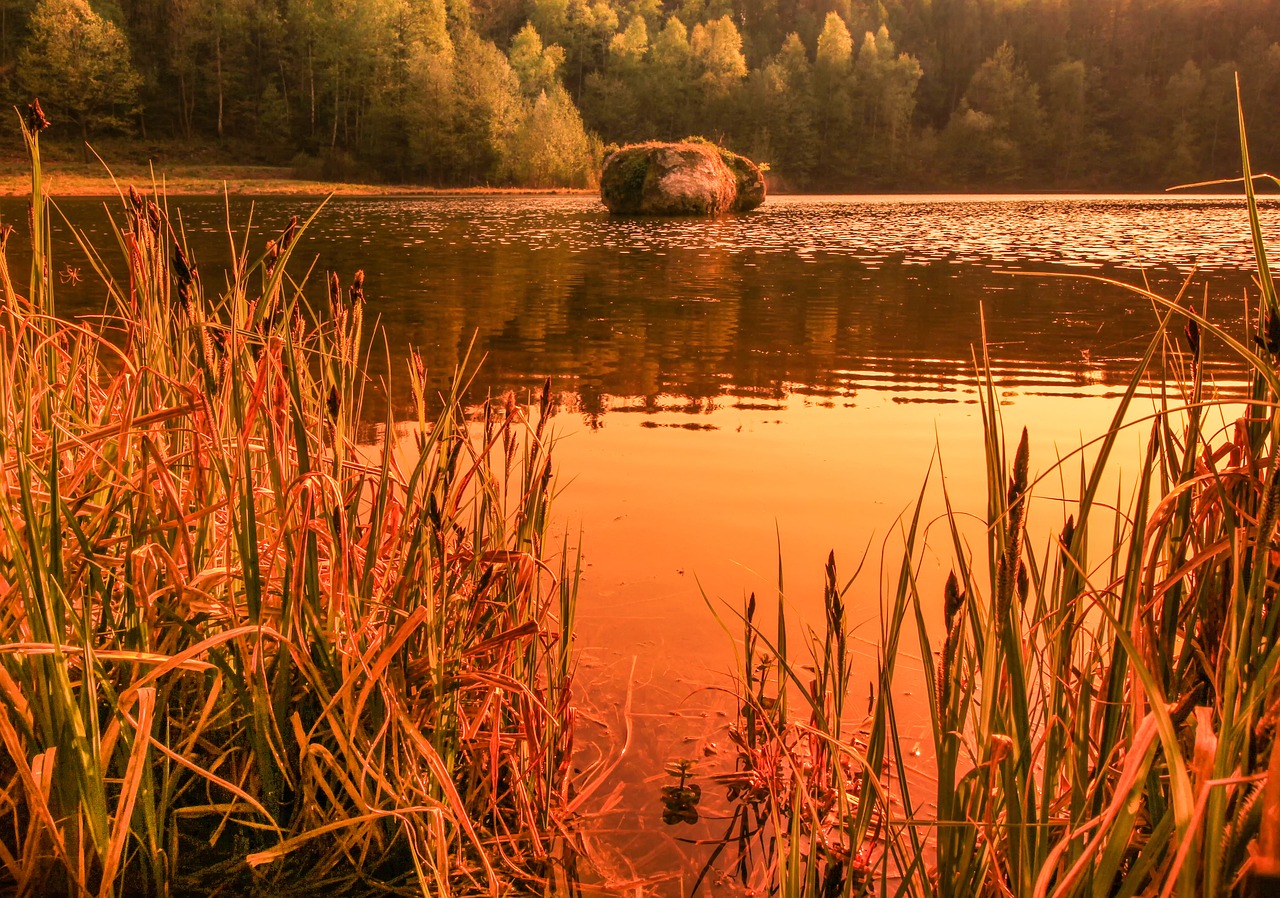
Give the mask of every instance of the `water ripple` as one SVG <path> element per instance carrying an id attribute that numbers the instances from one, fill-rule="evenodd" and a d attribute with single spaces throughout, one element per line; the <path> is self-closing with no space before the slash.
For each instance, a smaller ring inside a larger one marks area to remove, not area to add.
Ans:
<path id="1" fill-rule="evenodd" d="M 914 265 L 944 262 L 1027 266 L 1037 264 L 1079 267 L 1241 269 L 1253 264 L 1244 201 L 1222 196 L 1135 196 L 1131 197 L 1057 196 L 905 196 L 901 197 L 774 197 L 756 212 L 708 221 L 608 217 L 599 201 L 591 197 L 467 198 L 335 201 L 320 224 L 322 231 L 363 230 L 372 213 L 393 218 L 393 228 L 428 236 L 458 231 L 472 247 L 518 243 L 531 248 L 562 247 L 574 252 L 605 247 L 624 252 L 664 252 L 674 248 L 731 253 L 785 253 L 808 259 L 827 254 L 854 256 L 872 265 L 889 260 Z M 1265 197 L 1260 203 L 1264 232 L 1274 239 L 1280 235 L 1280 200 Z"/>

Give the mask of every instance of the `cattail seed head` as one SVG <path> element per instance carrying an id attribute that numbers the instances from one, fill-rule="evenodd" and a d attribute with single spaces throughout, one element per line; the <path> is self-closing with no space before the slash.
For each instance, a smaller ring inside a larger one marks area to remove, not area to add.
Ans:
<path id="1" fill-rule="evenodd" d="M 28 130 L 33 134 L 37 134 L 51 126 L 51 123 L 45 115 L 42 109 L 38 98 L 34 98 L 28 106 L 26 120 Z"/>
<path id="2" fill-rule="evenodd" d="M 952 629 L 955 619 L 963 607 L 966 597 L 960 588 L 957 576 L 953 569 L 949 575 L 944 588 L 944 617 L 946 629 L 949 634 Z"/>
<path id="3" fill-rule="evenodd" d="M 190 264 L 181 246 L 175 244 L 172 262 L 172 269 L 176 285 L 176 295 L 180 306 L 185 312 L 189 307 L 193 296 L 194 268 Z"/>
<path id="4" fill-rule="evenodd" d="M 292 244 L 296 237 L 299 230 L 299 220 L 297 215 L 293 215 L 281 235 L 279 242 L 281 252 L 286 251 Z"/>
<path id="5" fill-rule="evenodd" d="M 1029 460 L 1028 431 L 1024 426 L 1015 458 L 1008 495 L 1008 503 L 1011 511 L 1026 491 L 1028 478 Z"/>
<path id="6" fill-rule="evenodd" d="M 1008 611 L 1012 598 L 1014 573 L 1011 569 L 1008 556 L 1003 554 L 997 558 L 996 567 L 996 580 L 995 613 L 997 621 L 1003 621 Z"/>
<path id="7" fill-rule="evenodd" d="M 1201 338 L 1200 329 L 1198 323 L 1195 319 L 1189 319 L 1184 330 L 1184 333 L 1194 362 L 1198 364 L 1201 357 Z"/>
<path id="8" fill-rule="evenodd" d="M 1280 353 L 1280 318 L 1274 310 L 1267 310 L 1264 319 L 1260 311 L 1259 331 L 1261 335 L 1255 335 L 1253 339 L 1256 344 L 1274 356 Z"/>

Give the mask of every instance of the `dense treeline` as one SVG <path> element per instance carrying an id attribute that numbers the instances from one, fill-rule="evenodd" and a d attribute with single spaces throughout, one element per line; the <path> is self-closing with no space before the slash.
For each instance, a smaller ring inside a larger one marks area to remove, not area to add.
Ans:
<path id="1" fill-rule="evenodd" d="M 330 177 L 360 176 L 444 184 L 588 184 L 605 143 L 701 134 L 770 164 L 779 184 L 797 189 L 1062 188 L 1149 188 L 1231 174 L 1236 168 L 1234 75 L 1240 72 L 1258 168 L 1280 168 L 1280 0 L 94 0 L 0 0 L 0 72 L 13 103 L 35 94 L 80 138 L 112 132 L 235 146 Z"/>

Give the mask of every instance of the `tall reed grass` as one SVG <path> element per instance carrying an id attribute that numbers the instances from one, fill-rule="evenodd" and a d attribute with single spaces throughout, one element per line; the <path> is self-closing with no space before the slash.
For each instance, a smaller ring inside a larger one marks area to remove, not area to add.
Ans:
<path id="1" fill-rule="evenodd" d="M 728 840 L 737 842 L 740 872 L 759 889 L 786 896 L 912 895 L 1118 898 L 1266 894 L 1280 881 L 1280 492 L 1280 307 L 1266 255 L 1242 115 L 1243 180 L 1257 271 L 1244 338 L 1207 318 L 1183 293 L 1168 299 L 1136 286 L 1124 288 L 1157 310 L 1160 325 L 1117 405 L 1109 430 L 1084 450 L 1033 479 L 1026 430 L 1010 454 L 989 359 L 980 357 L 987 488 L 985 546 L 973 546 L 946 496 L 952 570 L 940 605 L 917 579 L 926 553 L 918 504 L 905 529 L 902 561 L 885 599 L 876 686 L 866 718 L 849 706 L 850 661 L 842 608 L 851 585 L 837 578 L 834 557 L 827 564 L 826 627 L 802 653 L 789 648 L 783 610 L 772 637 L 756 623 L 754 596 L 746 608 L 737 768 L 726 778 L 739 805 Z M 921 771 L 903 746 L 894 707 L 895 665 L 914 648 L 935 668 L 926 683 L 935 768 Z M 1078 493 L 1047 546 L 1029 539 L 1028 516 L 1040 485 L 1050 479 L 1078 484 Z M 1235 354 L 1249 371 L 1247 396 L 1221 397 L 1205 384 L 1201 353 L 1209 340 Z M 1119 437 L 1130 427 L 1146 427 L 1142 467 L 1126 474 L 1131 496 L 1103 497 Z M 1152 414 L 1138 415 L 1134 398 L 1146 383 L 1160 399 Z M 1209 424 L 1214 409 L 1236 422 L 1224 431 Z M 935 780 L 931 795 L 915 794 L 911 784 Z"/>
<path id="2" fill-rule="evenodd" d="M 552 475 L 546 392 L 536 408 L 508 399 L 484 405 L 483 421 L 468 423 L 456 392 L 436 403 L 416 355 L 407 367 L 417 403 L 400 453 L 391 419 L 380 447 L 360 447 L 365 303 L 361 273 L 345 287 L 331 275 L 326 309 L 312 311 L 293 272 L 306 223 L 295 219 L 259 253 L 229 231 L 231 266 L 224 285 L 209 289 L 158 193 L 122 195 L 111 254 L 80 240 L 104 284 L 108 311 L 100 322 L 58 318 L 50 227 L 56 208 L 43 194 L 37 105 L 22 128 L 31 159 L 31 268 L 24 295 L 0 251 L 0 743 L 0 891 L 22 895 L 160 895 L 331 890 L 436 895 L 552 890 L 572 752 L 571 641 L 577 573 L 569 546 L 547 544 Z"/>

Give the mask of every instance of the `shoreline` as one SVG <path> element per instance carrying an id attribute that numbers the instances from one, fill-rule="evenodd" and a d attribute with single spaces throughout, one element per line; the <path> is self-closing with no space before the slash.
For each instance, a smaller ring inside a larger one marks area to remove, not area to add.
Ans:
<path id="1" fill-rule="evenodd" d="M 111 197 L 126 192 L 130 184 L 146 194 L 155 190 L 172 197 L 229 195 L 278 196 L 420 197 L 481 196 L 598 196 L 598 191 L 587 188 L 532 188 L 498 187 L 442 188 L 414 185 L 349 183 L 292 179 L 288 168 L 216 165 L 168 170 L 131 165 L 109 173 L 89 166 L 48 166 L 42 172 L 43 188 L 47 195 L 67 197 Z M 0 177 L 0 197 L 18 197 L 30 195 L 30 176 L 24 172 L 1 172 Z"/>
<path id="2" fill-rule="evenodd" d="M 494 197 L 599 196 L 598 188 L 542 188 L 489 186 L 467 187 L 434 187 L 421 185 L 361 183 L 296 179 L 288 167 L 216 164 L 159 169 L 136 163 L 109 172 L 91 163 L 46 164 L 43 173 L 43 188 L 48 196 L 91 198 L 118 196 L 132 185 L 145 194 L 156 191 L 170 197 L 209 196 L 382 197 Z M 1004 190 L 982 190 L 942 189 L 931 191 L 813 192 L 776 189 L 768 192 L 771 198 L 808 196 L 901 199 L 920 197 L 986 198 L 995 196 L 1017 198 L 1060 197 L 1113 197 L 1226 198 L 1239 197 L 1238 185 L 1192 192 L 1168 189 L 1164 191 Z M 22 169 L 0 162 L 0 197 L 21 197 L 30 195 L 30 176 Z M 1258 191 L 1259 200 L 1275 200 L 1280 192 Z"/>

